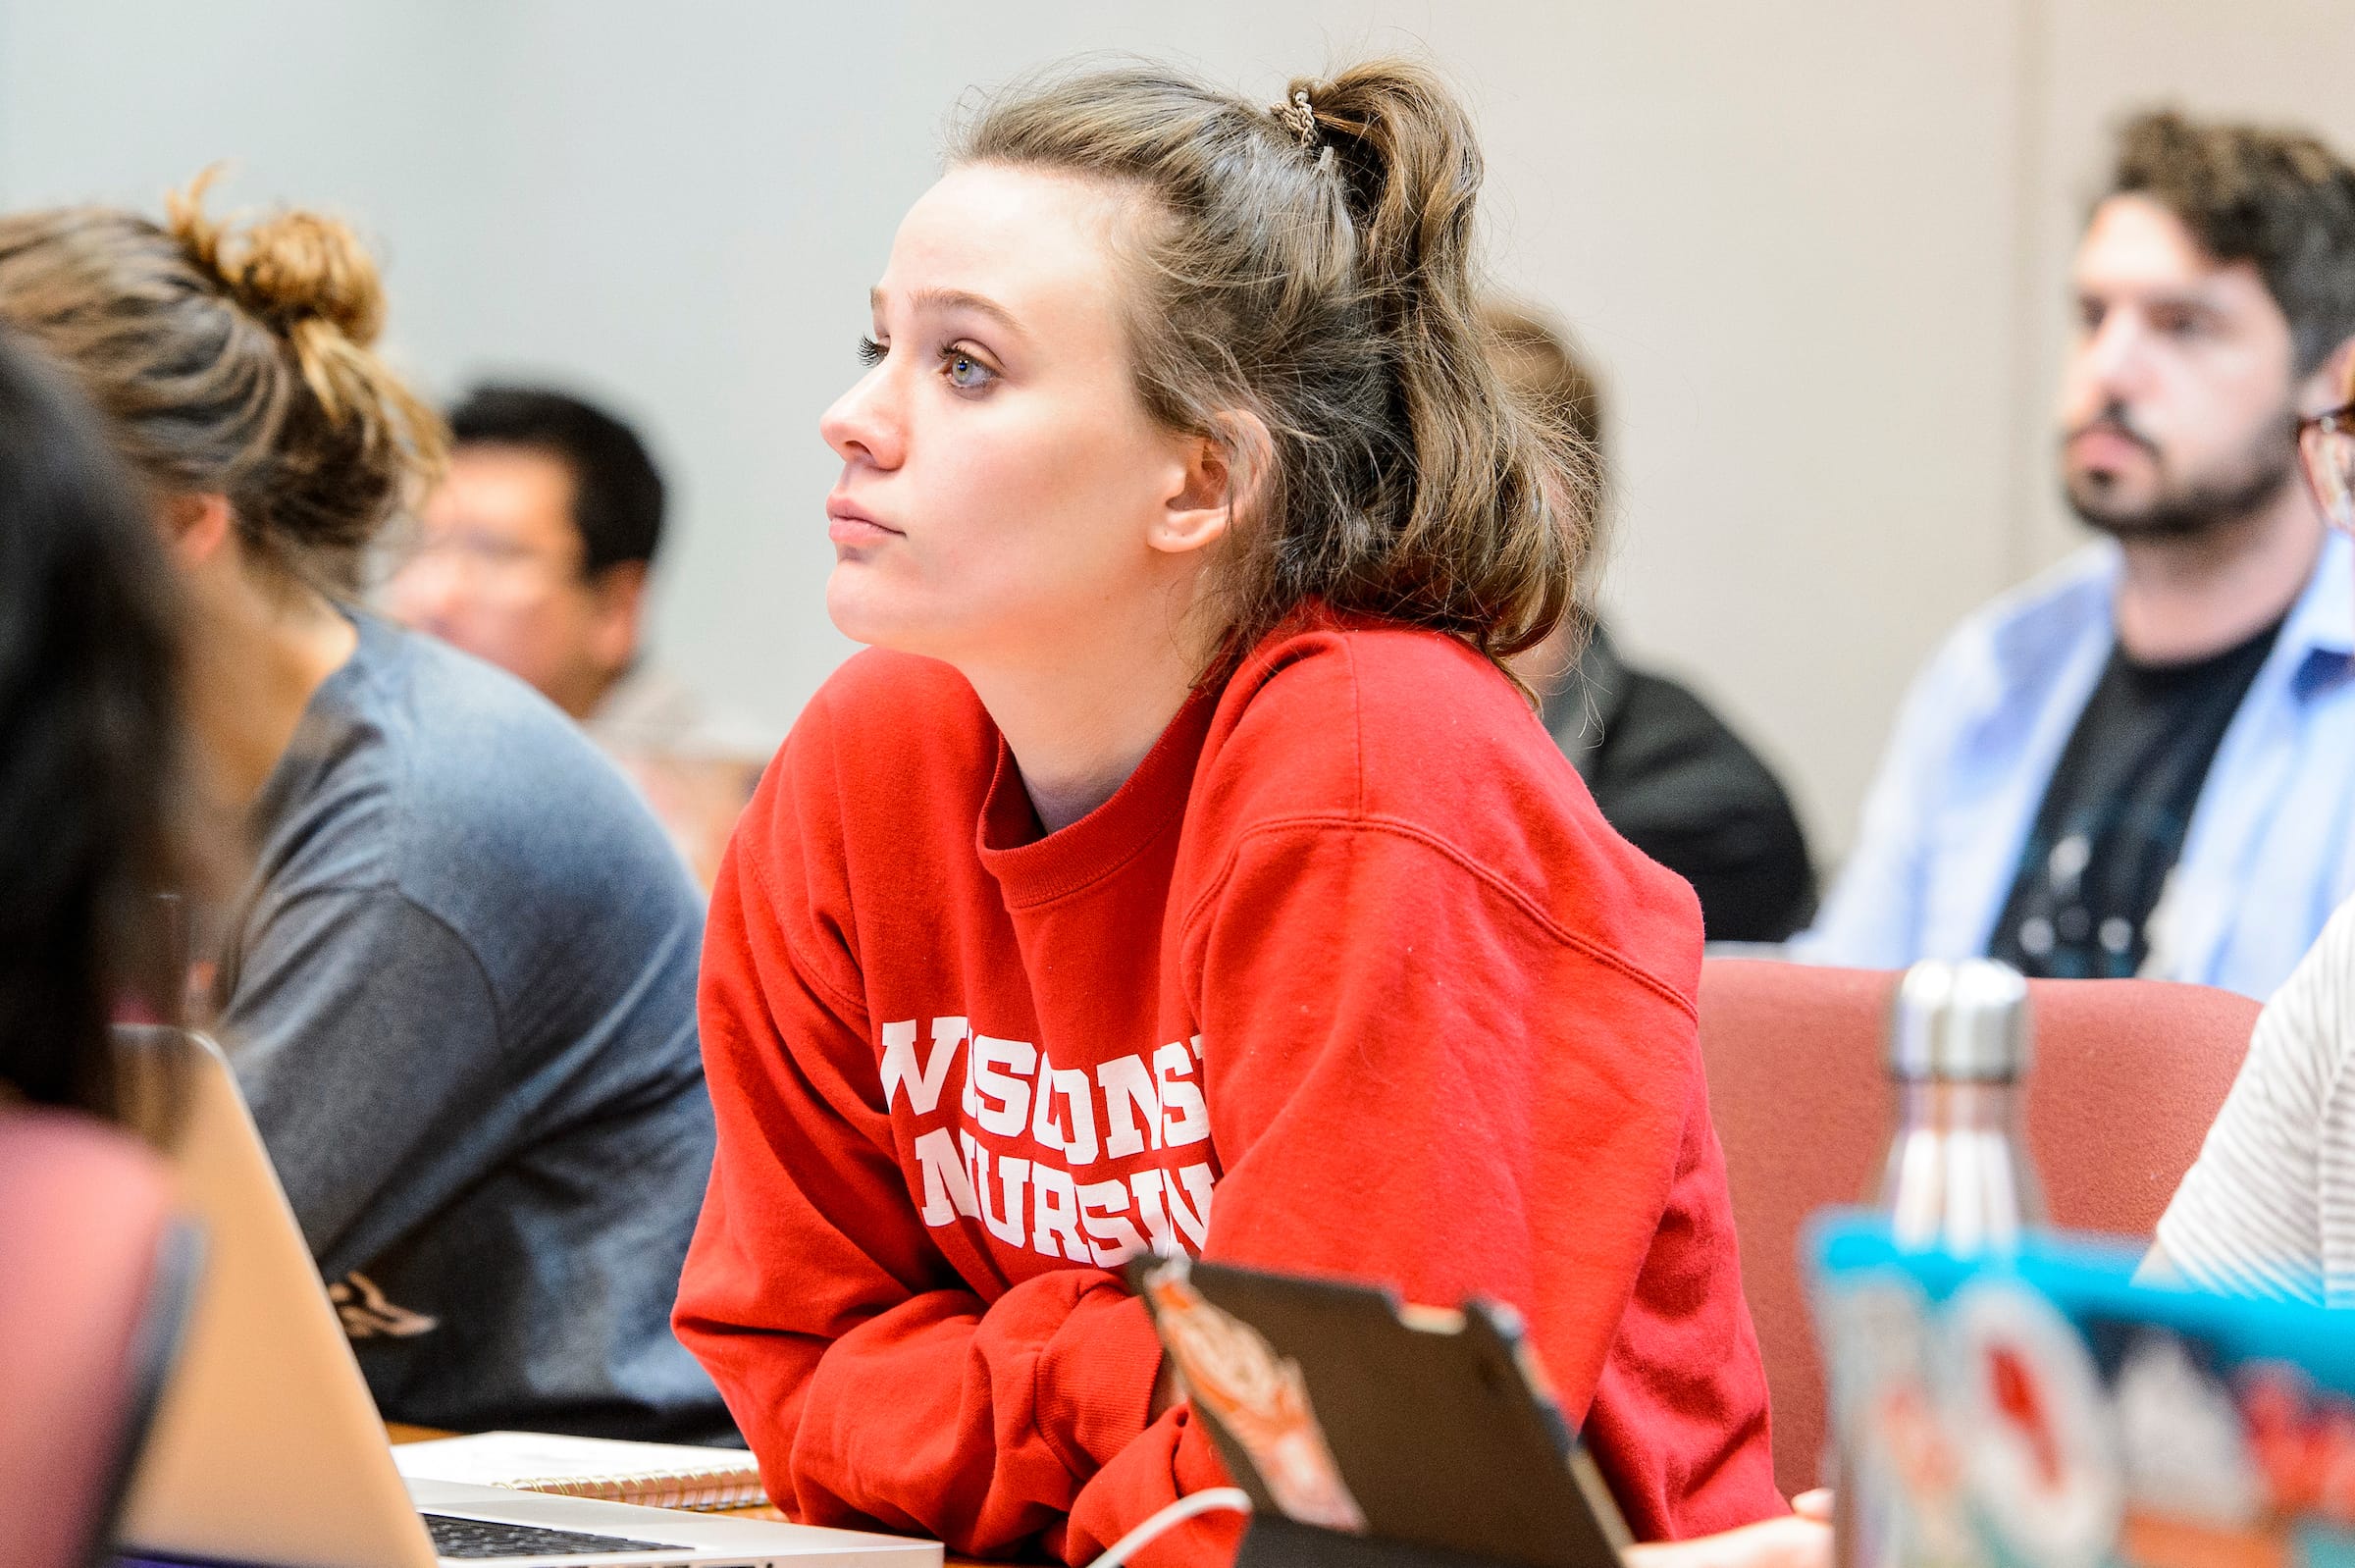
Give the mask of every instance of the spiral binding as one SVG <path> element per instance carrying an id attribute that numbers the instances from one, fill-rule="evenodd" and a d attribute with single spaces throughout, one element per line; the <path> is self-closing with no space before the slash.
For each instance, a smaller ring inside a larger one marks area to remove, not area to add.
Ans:
<path id="1" fill-rule="evenodd" d="M 694 1472 L 657 1471 L 619 1475 L 539 1478 L 500 1483 L 510 1489 L 663 1508 L 709 1511 L 765 1505 L 769 1501 L 763 1486 L 757 1478 L 747 1479 L 741 1467 L 729 1470 Z"/>

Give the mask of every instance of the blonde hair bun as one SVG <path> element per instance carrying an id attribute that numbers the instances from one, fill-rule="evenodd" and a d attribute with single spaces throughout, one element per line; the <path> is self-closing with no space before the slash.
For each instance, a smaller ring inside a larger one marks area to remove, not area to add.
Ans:
<path id="1" fill-rule="evenodd" d="M 204 211 L 211 171 L 171 196 L 163 224 L 123 208 L 77 207 L 0 214 L 0 322 L 20 330 L 71 373 L 104 413 L 121 453 L 158 492 L 225 495 L 240 540 L 260 564 L 339 600 L 359 598 L 370 545 L 398 507 L 433 482 L 446 446 L 443 422 L 372 345 L 385 326 L 387 306 L 375 263 L 348 226 L 308 212 L 284 211 L 251 221 L 214 219 Z"/>
<path id="2" fill-rule="evenodd" d="M 293 349 L 301 376 L 333 423 L 372 403 L 388 404 L 413 433 L 438 431 L 438 422 L 368 350 L 384 329 L 387 307 L 379 273 L 364 244 L 343 221 L 302 209 L 283 209 L 240 231 L 236 221 L 216 221 L 203 210 L 206 193 L 224 166 L 216 163 L 167 198 L 167 231 L 242 309 L 285 337 Z M 425 434 L 417 442 L 431 464 L 438 463 L 439 437 Z"/>
<path id="3" fill-rule="evenodd" d="M 168 232 L 245 308 L 285 331 L 311 319 L 330 325 L 356 346 L 369 346 L 381 333 L 387 309 L 375 262 L 348 224 L 308 210 L 282 210 L 240 231 L 236 220 L 218 221 L 204 211 L 205 195 L 224 168 L 216 163 L 167 198 Z"/>
<path id="4" fill-rule="evenodd" d="M 346 224 L 305 210 L 281 212 L 255 226 L 244 236 L 237 289 L 256 313 L 291 324 L 315 319 L 331 326 L 358 347 L 373 344 L 383 328 L 387 305 L 374 262 Z"/>

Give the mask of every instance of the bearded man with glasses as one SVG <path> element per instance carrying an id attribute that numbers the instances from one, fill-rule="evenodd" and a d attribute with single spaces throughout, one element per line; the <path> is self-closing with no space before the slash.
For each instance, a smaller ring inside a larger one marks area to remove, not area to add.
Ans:
<path id="1" fill-rule="evenodd" d="M 2057 409 L 2061 478 L 2071 509 L 2103 539 L 1965 621 L 1913 685 L 1867 806 L 1858 843 L 1800 954 L 1823 962 L 1881 967 L 1987 954 L 2045 977 L 2168 977 L 2270 996 L 2355 885 L 2355 548 L 2327 534 L 2298 475 L 2297 414 L 2336 400 L 2333 359 L 2355 335 L 2355 171 L 2310 135 L 2157 113 L 2124 128 L 2109 193 L 2095 205 L 2072 269 L 2078 318 Z M 2309 442 L 2340 440 L 2328 423 Z"/>

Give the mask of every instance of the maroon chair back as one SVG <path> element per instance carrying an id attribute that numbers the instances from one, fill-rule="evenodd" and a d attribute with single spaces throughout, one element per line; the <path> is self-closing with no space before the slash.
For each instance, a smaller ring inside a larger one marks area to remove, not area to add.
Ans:
<path id="1" fill-rule="evenodd" d="M 153 1398 L 159 1337 L 177 1338 L 178 1303 L 171 1303 L 171 1324 L 158 1325 L 154 1303 L 177 1282 L 169 1173 L 145 1145 L 89 1118 L 60 1112 L 0 1110 L 0 1562 L 31 1568 L 77 1568 L 96 1556 L 122 1489 L 132 1443 Z"/>
<path id="2" fill-rule="evenodd" d="M 1881 1049 L 1897 974 L 1714 958 L 1702 967 L 1701 1035 L 1712 1116 L 1726 1157 L 1746 1289 L 1771 1388 L 1776 1476 L 1786 1492 L 1816 1486 L 1825 1436 L 1822 1378 L 1797 1252 L 1804 1221 L 1821 1207 L 1864 1201 L 1877 1185 L 1892 1129 Z M 2026 1131 L 2054 1224 L 2147 1238 L 2220 1108 L 2243 1055 L 2259 1009 L 2250 999 L 2204 987 L 2141 981 L 2036 981 L 2029 988 L 2035 1029 Z"/>
<path id="3" fill-rule="evenodd" d="M 2246 1052 L 2262 1005 L 2242 995 L 2208 987 L 2150 981 L 2037 981 L 2029 986 L 2035 1028 L 2027 1119 L 2030 1147 L 2046 1185 L 2053 1223 L 2072 1229 L 2108 1231 L 2147 1241 L 2218 1115 Z"/>

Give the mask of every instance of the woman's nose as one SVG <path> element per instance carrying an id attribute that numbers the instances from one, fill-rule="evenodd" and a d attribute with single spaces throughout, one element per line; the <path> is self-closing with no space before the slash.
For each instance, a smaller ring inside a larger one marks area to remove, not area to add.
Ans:
<path id="1" fill-rule="evenodd" d="M 864 461 L 882 470 L 898 467 L 905 446 L 891 385 L 889 362 L 874 367 L 836 400 L 820 419 L 820 434 L 832 450 L 847 463 Z"/>

